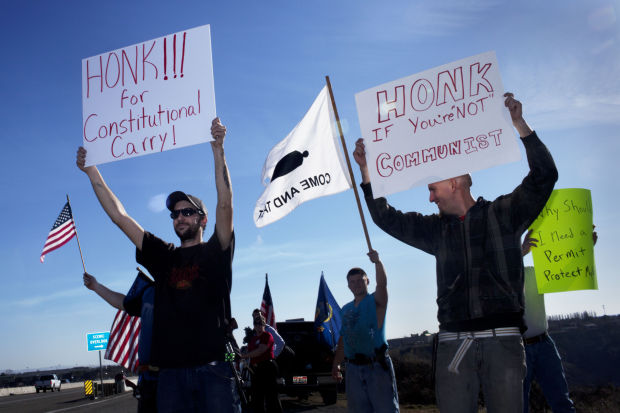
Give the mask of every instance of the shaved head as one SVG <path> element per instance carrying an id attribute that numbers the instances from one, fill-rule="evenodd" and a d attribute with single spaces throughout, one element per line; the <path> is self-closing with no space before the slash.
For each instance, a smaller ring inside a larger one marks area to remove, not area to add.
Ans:
<path id="1" fill-rule="evenodd" d="M 458 176 L 454 178 L 457 182 L 458 185 L 464 188 L 469 188 L 472 186 L 472 182 L 471 175 L 469 174 L 463 174 L 465 175 Z"/>
<path id="2" fill-rule="evenodd" d="M 440 214 L 449 214 L 453 215 L 464 216 L 469 208 L 475 204 L 470 192 L 470 188 L 472 185 L 472 180 L 470 174 L 466 174 L 436 182 L 428 185 L 429 193 L 429 201 L 436 204 L 439 210 Z"/>

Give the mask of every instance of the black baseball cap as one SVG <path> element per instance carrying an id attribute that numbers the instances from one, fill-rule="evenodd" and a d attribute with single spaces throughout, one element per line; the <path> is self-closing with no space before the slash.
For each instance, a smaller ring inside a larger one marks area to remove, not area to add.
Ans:
<path id="1" fill-rule="evenodd" d="M 190 202 L 202 215 L 206 215 L 207 211 L 202 200 L 192 195 L 185 193 L 181 191 L 175 191 L 170 194 L 167 198 L 166 203 L 166 207 L 171 211 L 172 211 L 177 202 L 184 200 Z"/>

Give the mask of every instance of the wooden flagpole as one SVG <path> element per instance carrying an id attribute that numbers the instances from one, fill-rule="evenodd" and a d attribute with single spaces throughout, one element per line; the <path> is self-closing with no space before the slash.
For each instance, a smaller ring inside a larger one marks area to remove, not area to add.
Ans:
<path id="1" fill-rule="evenodd" d="M 72 209 L 71 207 L 71 212 L 72 218 L 74 225 L 75 234 L 79 250 L 82 263 L 84 272 L 86 272 L 85 265 L 79 240 L 77 229 L 77 227 L 74 216 L 73 215 Z M 66 194 L 67 202 L 69 204 L 70 208 L 71 206 L 68 194 Z"/>
<path id="2" fill-rule="evenodd" d="M 326 76 L 326 81 L 332 105 L 336 119 L 340 136 L 341 142 L 344 152 L 345 157 L 355 196 L 364 232 L 369 252 L 372 251 L 372 248 L 368 232 L 366 223 L 362 209 L 360 199 L 358 192 L 357 187 L 353 173 L 348 152 L 344 138 L 339 117 L 334 98 L 330 81 L 329 76 Z"/>

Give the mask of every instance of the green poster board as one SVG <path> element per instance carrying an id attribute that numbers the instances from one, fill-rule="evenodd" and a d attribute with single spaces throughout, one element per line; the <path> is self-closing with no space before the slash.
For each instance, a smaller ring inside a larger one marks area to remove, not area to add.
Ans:
<path id="1" fill-rule="evenodd" d="M 598 289 L 594 259 L 592 234 L 593 230 L 592 204 L 590 190 L 574 188 L 554 190 L 545 206 L 530 228 L 533 232 L 532 236 L 538 240 L 538 246 L 532 250 L 538 290 L 539 294 L 589 289 Z"/>

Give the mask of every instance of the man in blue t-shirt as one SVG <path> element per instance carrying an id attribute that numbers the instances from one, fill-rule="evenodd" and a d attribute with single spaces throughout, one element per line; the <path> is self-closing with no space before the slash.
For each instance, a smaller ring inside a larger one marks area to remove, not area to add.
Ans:
<path id="1" fill-rule="evenodd" d="M 337 380 L 341 379 L 340 368 L 341 361 L 346 360 L 346 388 L 348 412 L 399 412 L 398 396 L 393 366 L 387 350 L 387 342 L 385 336 L 385 318 L 388 300 L 387 279 L 384 267 L 376 251 L 372 250 L 367 255 L 375 265 L 376 277 L 376 290 L 373 294 L 368 293 L 369 278 L 361 268 L 352 268 L 347 275 L 348 286 L 354 296 L 354 300 L 342 308 L 342 325 L 338 344 L 332 367 L 332 376 Z"/>
<path id="2" fill-rule="evenodd" d="M 139 371 L 138 394 L 138 413 L 156 412 L 157 368 L 150 364 L 153 319 L 154 293 L 154 282 L 140 270 L 134 282 L 127 295 L 125 295 L 111 290 L 98 282 L 96 278 L 88 273 L 84 273 L 83 280 L 85 286 L 96 293 L 113 307 L 126 312 L 132 316 L 137 316 L 141 318 L 140 330 L 138 346 Z"/>

